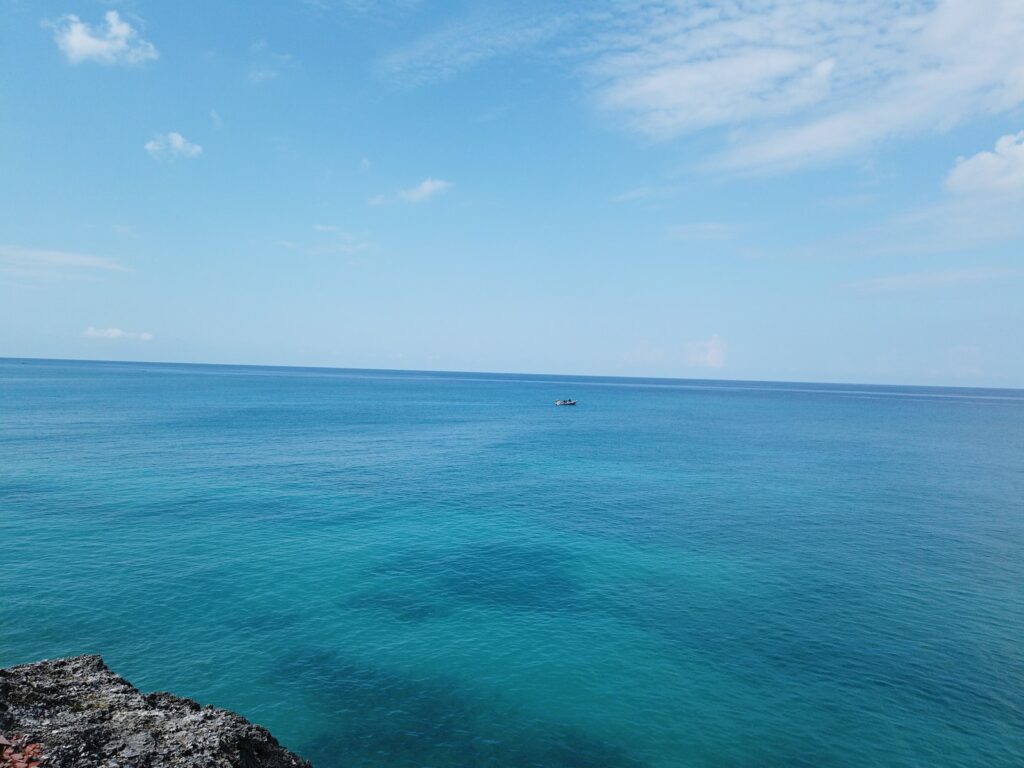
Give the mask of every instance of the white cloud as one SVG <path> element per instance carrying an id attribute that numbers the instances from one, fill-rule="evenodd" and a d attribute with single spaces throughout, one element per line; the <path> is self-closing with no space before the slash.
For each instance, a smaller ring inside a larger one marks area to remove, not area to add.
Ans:
<path id="1" fill-rule="evenodd" d="M 317 224 L 313 226 L 313 230 L 319 232 L 334 232 L 338 230 L 338 226 L 332 225 Z"/>
<path id="2" fill-rule="evenodd" d="M 849 286 L 865 292 L 876 293 L 884 293 L 923 289 L 935 287 L 985 282 L 994 280 L 1018 278 L 1024 275 L 1024 269 L 989 267 L 966 269 L 952 269 L 878 277 L 853 283 Z"/>
<path id="3" fill-rule="evenodd" d="M 159 134 L 144 145 L 145 150 L 156 159 L 197 158 L 202 152 L 202 147 L 187 140 L 182 134 L 173 131 L 165 134 Z"/>
<path id="4" fill-rule="evenodd" d="M 136 64 L 149 60 L 157 59 L 159 55 L 154 45 L 140 37 L 137 30 L 121 18 L 117 11 L 111 10 L 105 14 L 105 23 L 94 27 L 74 15 L 66 15 L 53 24 L 55 42 L 71 63 L 94 61 L 107 65 L 120 64 Z"/>
<path id="5" fill-rule="evenodd" d="M 223 128 L 224 123 L 222 118 L 216 110 L 210 109 L 209 116 L 214 128 L 219 130 L 219 129 Z"/>
<path id="6" fill-rule="evenodd" d="M 368 203 L 372 205 L 382 205 L 398 201 L 414 203 L 421 203 L 445 192 L 454 186 L 453 182 L 428 177 L 416 186 L 401 190 L 394 196 L 380 194 L 369 198 Z"/>
<path id="7" fill-rule="evenodd" d="M 686 345 L 686 360 L 690 365 L 717 369 L 723 367 L 726 357 L 727 347 L 716 332 L 710 336 L 707 340 L 691 342 Z"/>
<path id="8" fill-rule="evenodd" d="M 99 328 L 90 326 L 84 330 L 82 335 L 87 338 L 93 339 L 110 340 L 127 340 L 150 341 L 154 338 L 153 334 L 148 332 L 128 332 L 116 327 L 106 328 Z"/>
<path id="9" fill-rule="evenodd" d="M 422 202 L 444 192 L 452 187 L 453 183 L 448 181 L 430 178 L 429 177 L 414 187 L 400 191 L 398 196 L 402 199 L 409 202 Z"/>
<path id="10" fill-rule="evenodd" d="M 95 272 L 128 271 L 125 267 L 111 259 L 80 253 L 67 251 L 23 248 L 11 245 L 0 245 L 0 271 L 9 274 L 26 277 L 55 278 L 70 278 L 81 277 Z"/>
<path id="11" fill-rule="evenodd" d="M 1003 136 L 997 140 L 994 151 L 982 151 L 968 158 L 958 158 L 956 165 L 947 177 L 946 188 L 956 193 L 1004 194 L 1024 191 L 1024 130 L 1023 132 Z"/>

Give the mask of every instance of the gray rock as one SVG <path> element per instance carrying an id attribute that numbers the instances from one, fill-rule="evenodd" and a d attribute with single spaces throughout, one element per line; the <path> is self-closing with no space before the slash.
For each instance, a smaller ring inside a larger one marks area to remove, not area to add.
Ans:
<path id="1" fill-rule="evenodd" d="M 280 746 L 270 732 L 229 711 L 201 706 L 194 701 L 164 693 L 143 694 L 124 679 L 113 673 L 98 655 L 89 655 L 45 661 L 0 670 L 0 734 L 41 744 L 43 755 L 41 766 L 87 768 L 311 768 L 309 763 Z"/>

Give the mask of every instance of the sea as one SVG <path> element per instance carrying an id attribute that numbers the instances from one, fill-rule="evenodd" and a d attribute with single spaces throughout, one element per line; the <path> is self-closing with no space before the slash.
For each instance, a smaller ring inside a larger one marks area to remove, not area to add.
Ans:
<path id="1" fill-rule="evenodd" d="M 242 713 L 320 768 L 1006 767 L 1024 766 L 1024 391 L 917 387 L 450 373 L 0 359 L 0 666 L 93 652 L 144 691 L 163 690 Z M 555 407 L 558 398 L 577 398 L 575 407 Z"/>

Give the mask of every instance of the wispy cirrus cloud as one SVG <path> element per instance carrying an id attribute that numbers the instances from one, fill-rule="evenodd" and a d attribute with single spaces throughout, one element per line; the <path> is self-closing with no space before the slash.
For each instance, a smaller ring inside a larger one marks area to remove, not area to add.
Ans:
<path id="1" fill-rule="evenodd" d="M 709 221 L 707 222 L 692 222 L 671 227 L 668 231 L 668 238 L 676 240 L 722 240 L 731 237 L 735 231 L 733 226 L 720 222 Z"/>
<path id="2" fill-rule="evenodd" d="M 393 51 L 378 61 L 378 69 L 387 79 L 413 85 L 444 80 L 485 61 L 524 51 L 551 40 L 564 30 L 574 15 L 570 13 L 527 14 L 517 7 L 513 7 L 504 12 L 493 8 L 450 21 L 445 25 L 421 37 L 406 47 Z"/>
<path id="3" fill-rule="evenodd" d="M 632 202 L 654 198 L 666 197 L 672 193 L 672 189 L 667 187 L 653 186 L 643 186 L 630 189 L 613 197 L 612 201 L 618 203 L 625 203 Z"/>
<path id="4" fill-rule="evenodd" d="M 428 177 L 415 186 L 400 190 L 394 195 L 381 194 L 370 198 L 368 202 L 372 205 L 381 205 L 396 202 L 423 203 L 449 190 L 454 186 L 454 182 Z"/>
<path id="5" fill-rule="evenodd" d="M 311 227 L 313 234 L 311 238 L 300 237 L 294 240 L 277 240 L 277 245 L 294 252 L 311 256 L 364 257 L 377 247 L 366 235 L 348 231 L 334 224 L 316 224 Z"/>
<path id="6" fill-rule="evenodd" d="M 250 45 L 250 55 L 251 59 L 248 74 L 248 79 L 251 84 L 258 85 L 277 79 L 283 72 L 295 66 L 297 62 L 294 56 L 288 53 L 280 53 L 272 51 L 263 39 Z"/>
<path id="7" fill-rule="evenodd" d="M 125 64 L 137 64 L 160 57 L 156 48 L 151 42 L 141 38 L 137 30 L 114 10 L 106 11 L 103 24 L 92 26 L 73 14 L 65 15 L 52 24 L 55 42 L 69 61 L 75 64 L 91 61 L 106 65 Z"/>
<path id="8" fill-rule="evenodd" d="M 882 0 L 739 0 L 713 4 L 700 0 L 623 0 L 591 3 L 581 9 L 533 16 L 518 9 L 457 17 L 379 62 L 386 75 L 415 84 L 445 79 L 485 61 L 515 52 L 522 54 L 543 45 L 545 56 L 560 60 L 592 95 L 595 104 L 633 131 L 657 141 L 668 141 L 701 131 L 719 131 L 722 151 L 710 164 L 718 168 L 751 170 L 788 168 L 839 159 L 867 151 L 887 141 L 941 131 L 983 115 L 1004 113 L 1024 104 L 1024 6 L 1019 0 Z"/>
<path id="9" fill-rule="evenodd" d="M 336 227 L 330 230 L 318 229 L 319 232 L 329 232 L 330 236 L 311 244 L 306 250 L 310 255 L 319 256 L 328 256 L 332 255 L 351 256 L 362 254 L 373 249 L 373 244 L 365 237 L 354 233 L 341 231 Z"/>
<path id="10" fill-rule="evenodd" d="M 152 341 L 154 337 L 152 333 L 148 332 L 134 332 L 126 331 L 116 327 L 101 328 L 89 326 L 82 333 L 83 337 L 91 339 L 104 340 L 134 340 L 147 342 Z"/>
<path id="11" fill-rule="evenodd" d="M 322 13 L 335 12 L 350 16 L 383 20 L 392 20 L 421 5 L 422 0 L 301 0 L 302 4 L 308 8 Z"/>
<path id="12" fill-rule="evenodd" d="M 726 128 L 733 133 L 719 164 L 734 168 L 786 167 L 835 159 L 870 148 L 883 141 L 946 129 L 976 116 L 1008 111 L 1024 101 L 1024 5 L 1016 0 L 910 0 L 896 4 L 885 0 L 847 3 L 836 0 L 795 0 L 783 3 L 742 0 L 725 6 L 686 1 L 640 3 L 641 12 L 619 32 L 590 68 L 601 105 L 624 115 L 633 129 L 662 140 L 710 127 Z"/>
<path id="13" fill-rule="evenodd" d="M 808 6 L 820 7 L 823 3 L 752 3 L 743 1 L 722 6 L 693 2 L 638 2 L 613 19 L 606 29 L 597 30 L 591 49 L 594 58 L 583 65 L 602 107 L 623 115 L 631 128 L 660 140 L 706 128 L 776 117 L 821 100 L 827 93 L 836 62 L 833 53 L 809 39 L 809 30 L 821 23 L 820 12 L 807 15 Z"/>
<path id="14" fill-rule="evenodd" d="M 112 259 L 70 251 L 25 248 L 12 245 L 0 245 L 0 271 L 15 276 L 43 278 L 70 279 L 86 277 L 96 273 L 129 271 L 126 267 Z"/>
<path id="15" fill-rule="evenodd" d="M 983 151 L 969 157 L 958 157 L 943 186 L 950 194 L 935 202 L 896 212 L 876 225 L 788 250 L 789 255 L 817 258 L 826 253 L 829 258 L 852 258 L 932 255 L 970 252 L 975 253 L 1024 238 L 1024 217 L 1021 212 L 1024 195 L 1024 132 L 1002 136 L 996 142 L 994 151 Z M 1003 274 L 1000 270 L 973 269 L 921 273 L 850 284 L 865 290 L 887 290 L 892 287 L 919 287 L 957 282 L 974 282 Z"/>
<path id="16" fill-rule="evenodd" d="M 937 287 L 963 285 L 1024 277 L 1024 268 L 980 267 L 963 269 L 950 269 L 885 276 L 859 281 L 849 284 L 852 289 L 870 293 L 884 293 L 910 291 Z"/>
<path id="17" fill-rule="evenodd" d="M 202 152 L 202 147 L 186 139 L 182 134 L 173 131 L 165 134 L 159 134 L 144 145 L 144 149 L 155 159 L 172 159 L 182 158 L 193 159 L 198 157 Z"/>

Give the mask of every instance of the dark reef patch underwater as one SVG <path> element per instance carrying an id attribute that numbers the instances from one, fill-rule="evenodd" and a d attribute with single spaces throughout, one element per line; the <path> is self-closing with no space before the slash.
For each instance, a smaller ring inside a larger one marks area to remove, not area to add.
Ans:
<path id="1" fill-rule="evenodd" d="M 0 666 L 93 651 L 143 690 L 166 690 L 240 712 L 321 768 L 487 766 L 494 768 L 649 768 L 778 766 L 1018 768 L 1024 758 L 1024 393 L 1016 391 L 604 379 L 171 365 L 0 360 Z M 573 410 L 551 405 L 568 389 L 580 400 Z"/>
<path id="2" fill-rule="evenodd" d="M 541 723 L 494 700 L 484 707 L 473 694 L 462 691 L 460 680 L 395 674 L 330 651 L 312 651 L 286 660 L 278 671 L 283 683 L 335 713 L 332 729 L 312 739 L 302 752 L 316 764 L 334 764 L 341 754 L 353 765 L 391 765 L 401 768 L 428 765 L 470 767 L 486 765 L 549 766 L 553 768 L 639 768 L 640 764 L 628 758 L 620 748 L 557 723 Z M 489 715 L 496 710 L 504 714 L 498 721 Z"/>

